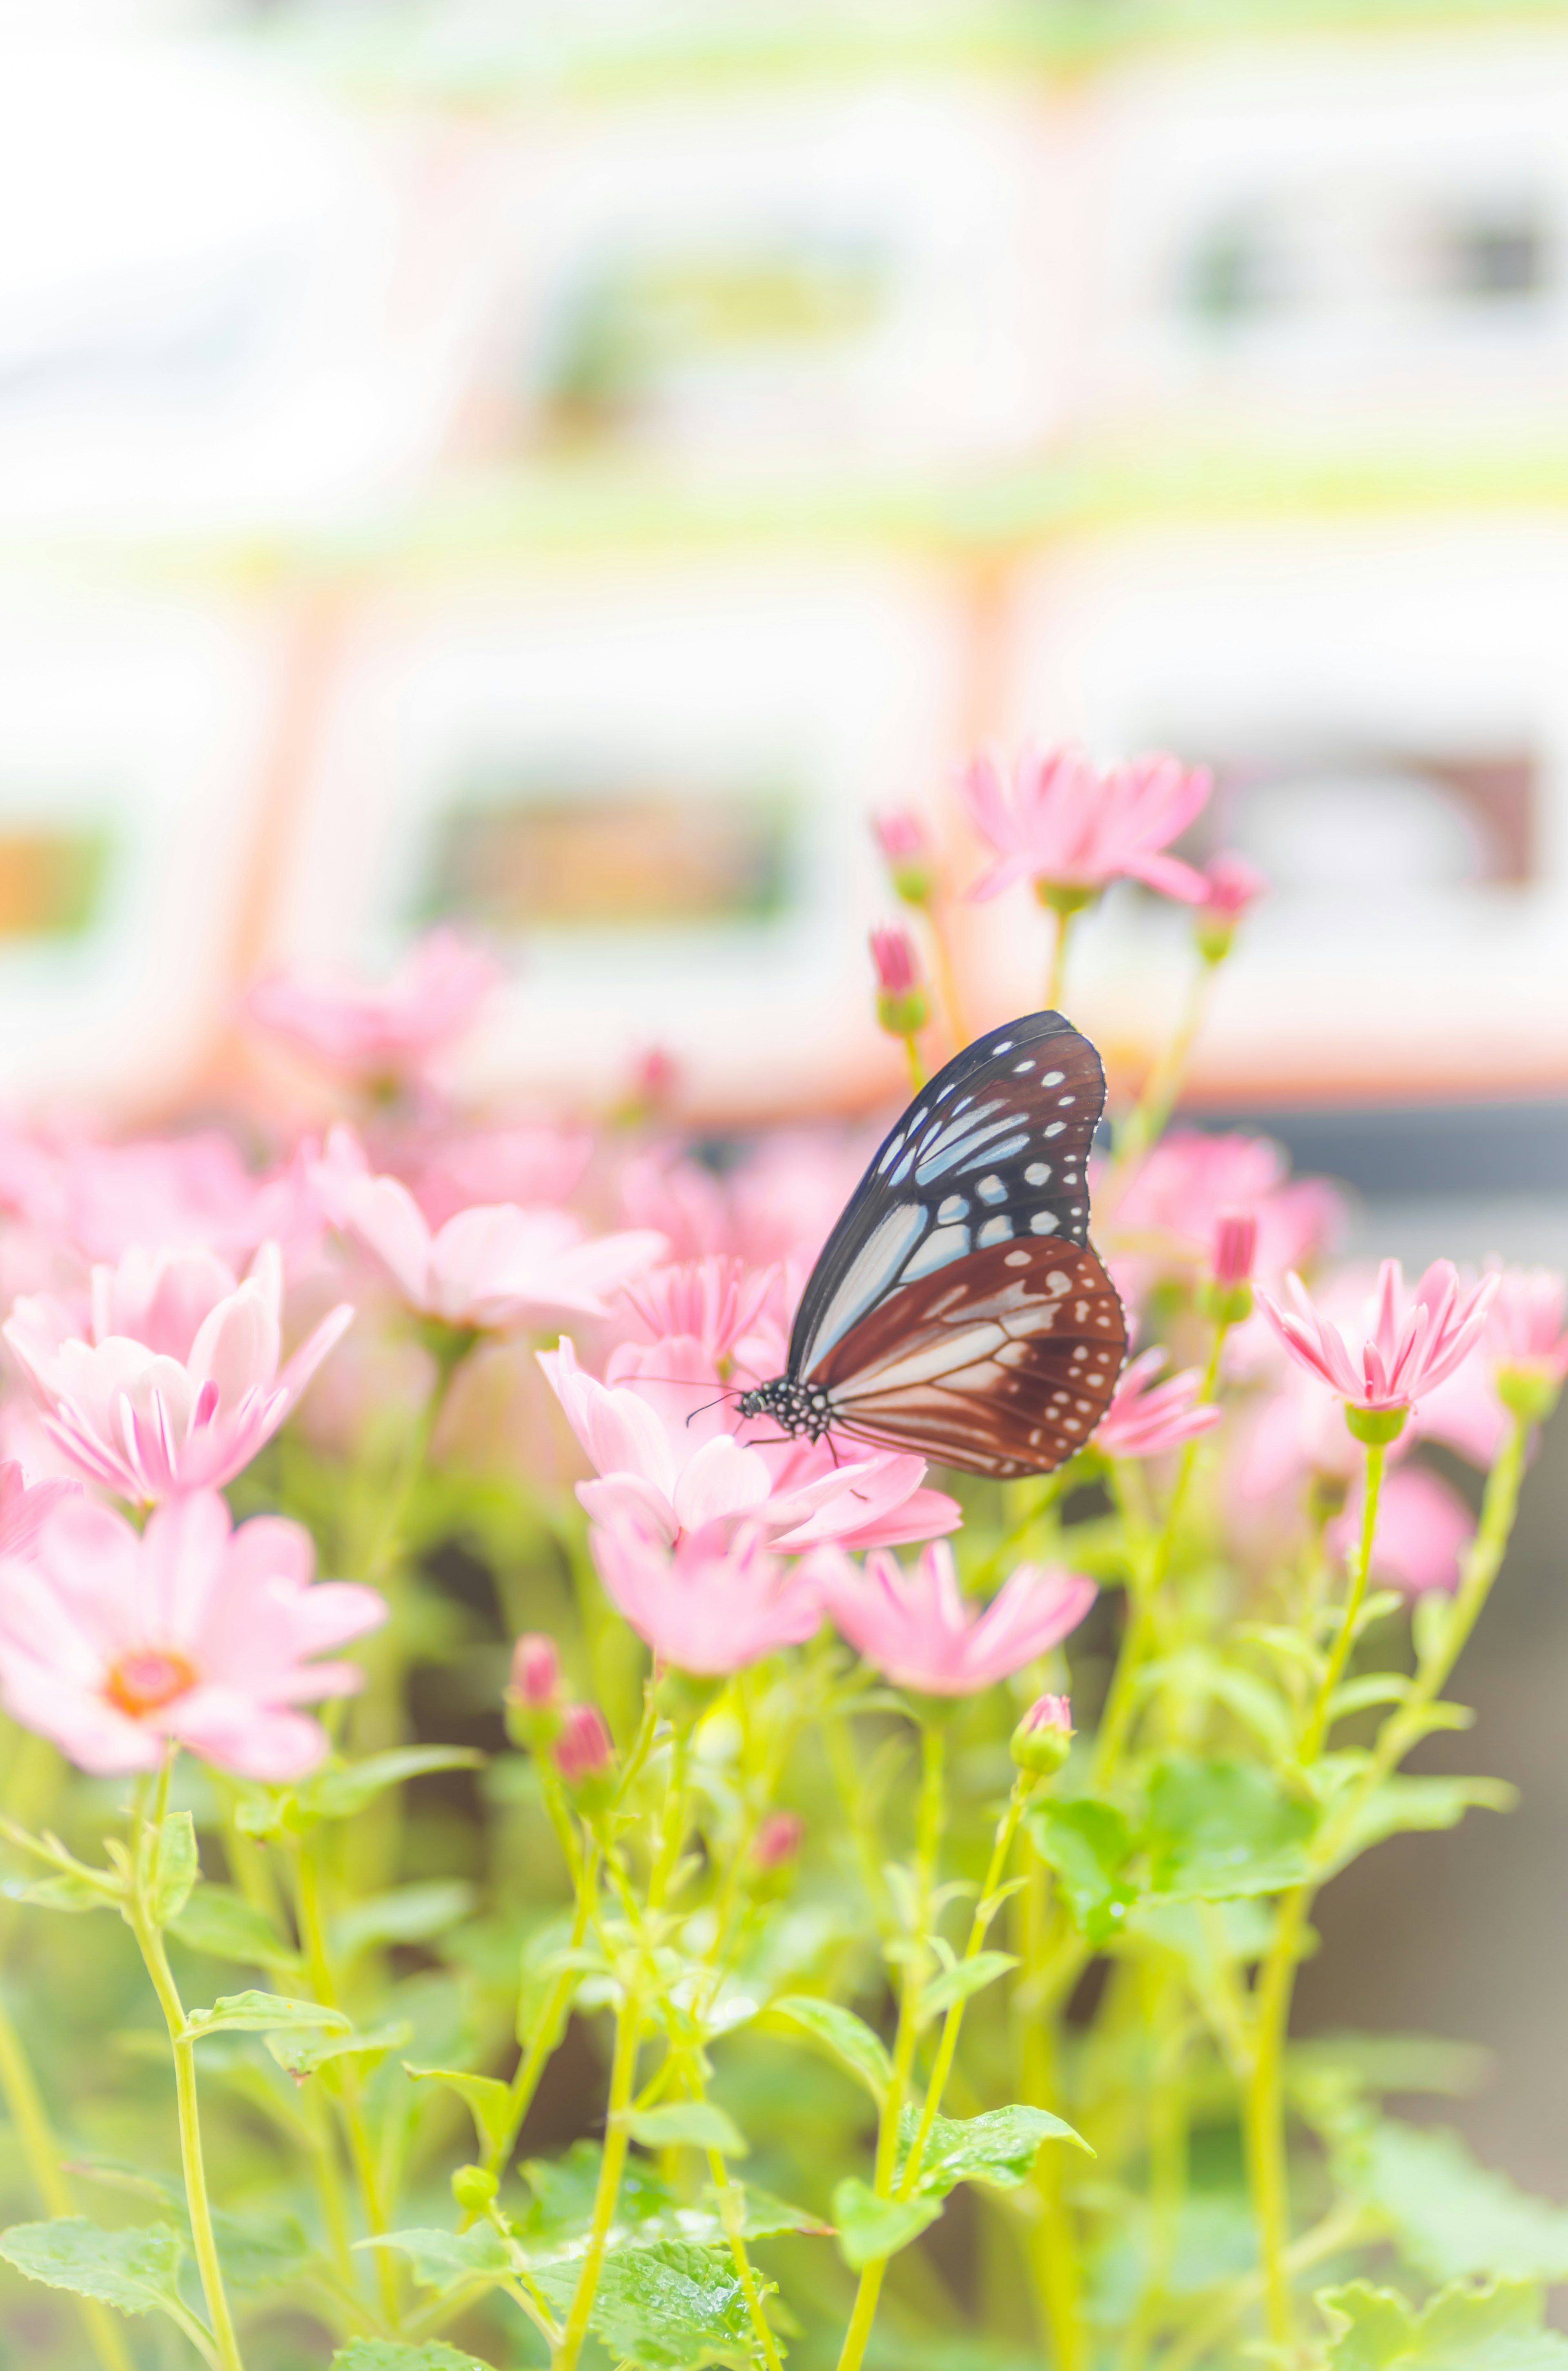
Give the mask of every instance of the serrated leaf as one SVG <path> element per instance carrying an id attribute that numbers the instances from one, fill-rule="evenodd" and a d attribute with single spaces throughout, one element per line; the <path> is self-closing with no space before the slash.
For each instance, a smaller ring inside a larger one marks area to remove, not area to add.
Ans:
<path id="1" fill-rule="evenodd" d="M 332 1922 L 333 1952 L 346 1960 L 365 1949 L 388 1943 L 400 1944 L 422 1942 L 460 1924 L 473 1908 L 476 1893 L 473 1885 L 462 1880 L 438 1880 L 404 1886 L 353 1904 Z"/>
<path id="2" fill-rule="evenodd" d="M 438 2081 L 461 2098 L 471 2114 L 481 2150 L 499 2151 L 506 2142 L 513 2111 L 510 2087 L 496 2078 L 455 2070 L 417 2067 L 405 2063 L 405 2072 L 412 2081 Z"/>
<path id="3" fill-rule="evenodd" d="M 1268 1771 L 1254 1764 L 1172 1754 L 1156 1768 L 1149 1784 L 1147 1832 L 1154 1891 L 1172 1899 L 1222 1901 L 1280 1891 L 1304 1879 L 1309 1872 L 1306 1848 L 1317 1822 L 1313 1808 L 1288 1796 Z"/>
<path id="4" fill-rule="evenodd" d="M 490 2371 L 478 2358 L 437 2341 L 413 2346 L 392 2341 L 357 2337 L 332 2354 L 330 2371 Z"/>
<path id="5" fill-rule="evenodd" d="M 184 1909 L 201 1875 L 199 1853 L 192 1815 L 189 1810 L 168 1813 L 156 1835 L 153 1864 L 147 1888 L 147 1905 L 156 1925 L 165 1926 Z"/>
<path id="6" fill-rule="evenodd" d="M 833 2192 L 832 2208 L 840 2250 L 850 2268 L 859 2273 L 869 2263 L 894 2256 L 915 2240 L 943 2213 L 941 2195 L 917 2195 L 903 2200 L 879 2197 L 869 2185 L 854 2178 L 839 2180 Z"/>
<path id="7" fill-rule="evenodd" d="M 589 2325 L 619 2366 L 635 2366 L 635 2371 L 700 2371 L 707 2365 L 750 2365 L 755 2350 L 743 2292 L 728 2250 L 665 2241 L 651 2247 L 623 2248 L 605 2255 Z M 577 2267 L 570 2262 L 534 2273 L 534 2279 L 558 2313 L 567 2312 L 576 2285 Z"/>
<path id="8" fill-rule="evenodd" d="M 242 2216 L 213 2210 L 213 2226 L 225 2283 L 241 2289 L 278 2284 L 294 2277 L 311 2256 L 310 2245 L 294 2216 L 253 2214 Z M 72 2160 L 64 2169 L 67 2172 L 134 2195 L 151 2197 L 178 2215 L 189 2238 L 188 2209 L 182 2180 L 112 2157 Z"/>
<path id="9" fill-rule="evenodd" d="M 1568 2212 L 1520 2191 L 1505 2175 L 1480 2166 L 1457 2134 L 1384 2120 L 1367 2136 L 1355 2169 L 1356 2186 L 1395 2223 L 1401 2252 L 1411 2264 L 1438 2283 L 1477 2273 L 1561 2282 L 1568 2279 Z"/>
<path id="10" fill-rule="evenodd" d="M 107 2304 L 128 2315 L 160 2310 L 189 2319 L 177 2283 L 184 2246 L 179 2230 L 166 2224 L 110 2232 L 80 2216 L 15 2226 L 0 2233 L 0 2256 L 32 2280 Z"/>
<path id="11" fill-rule="evenodd" d="M 213 1957 L 294 1972 L 302 1965 L 299 1954 L 284 1942 L 263 1913 L 231 1887 L 204 1882 L 170 1923 L 170 1932 L 186 1947 Z"/>
<path id="12" fill-rule="evenodd" d="M 769 2004 L 768 2015 L 786 2018 L 820 2042 L 865 2084 L 880 2105 L 892 2076 L 892 2064 L 885 2048 L 876 2033 L 855 2014 L 841 2006 L 813 1995 L 789 1995 Z"/>
<path id="13" fill-rule="evenodd" d="M 982 1950 L 947 1969 L 926 1987 L 919 2003 L 922 2022 L 945 2012 L 958 2002 L 966 2001 L 1020 1963 L 1016 1955 L 998 1950 Z"/>
<path id="14" fill-rule="evenodd" d="M 434 1745 L 395 1748 L 353 1764 L 329 1764 L 299 1789 L 298 1803 L 306 1815 L 324 1820 L 353 1816 L 387 1787 L 427 1774 L 481 1765 L 485 1756 L 475 1749 Z"/>
<path id="15" fill-rule="evenodd" d="M 627 2122 L 633 2138 L 648 2147 L 687 2145 L 738 2157 L 748 2153 L 748 2144 L 730 2117 L 719 2107 L 708 2101 L 677 2101 L 630 2113 Z"/>
<path id="16" fill-rule="evenodd" d="M 934 2118 L 924 2151 L 916 2187 L 921 2194 L 945 2196 L 960 2180 L 979 2180 L 1002 2187 L 1016 2187 L 1030 2179 L 1040 2145 L 1048 2139 L 1067 2140 L 1092 2156 L 1090 2146 L 1071 2126 L 1045 2110 L 1025 2105 L 1011 2105 L 968 2119 Z M 900 2187 L 920 2115 L 917 2110 L 905 2106 L 901 2115 L 894 2187 Z"/>
<path id="17" fill-rule="evenodd" d="M 1455 2285 L 1435 2297 L 1418 2317 L 1399 2296 L 1360 2281 L 1318 2293 L 1318 2305 L 1343 2325 L 1327 2353 L 1331 2371 L 1563 2371 L 1568 2363 L 1568 2342 L 1542 2327 L 1542 2294 L 1535 2283 L 1501 2281 L 1482 2286 Z"/>
<path id="18" fill-rule="evenodd" d="M 484 2279 L 494 2283 L 506 2277 L 513 2269 L 512 2259 L 503 2238 L 490 2222 L 478 2222 L 461 2234 L 435 2228 L 410 2228 L 356 2243 L 362 2248 L 385 2248 L 408 2259 L 416 2284 L 439 2290 Z"/>
<path id="19" fill-rule="evenodd" d="M 1028 1831 L 1042 1859 L 1055 1872 L 1064 1899 L 1080 1933 L 1094 1948 L 1101 1948 L 1121 1930 L 1139 1890 L 1126 1870 L 1134 1850 L 1131 1831 L 1121 1810 L 1110 1803 L 1085 1797 L 1063 1802 L 1049 1800 L 1032 1810 L 1027 1819 Z"/>
<path id="20" fill-rule="evenodd" d="M 1391 1834 L 1408 1831 L 1427 1832 L 1446 1830 L 1457 1825 L 1472 1807 L 1508 1811 L 1516 1800 L 1516 1790 L 1503 1781 L 1482 1777 L 1400 1775 L 1384 1780 L 1357 1811 L 1334 1865 L 1338 1868 Z"/>
<path id="21" fill-rule="evenodd" d="M 367 2031 L 322 2032 L 320 2029 L 270 2032 L 264 2045 L 276 2063 L 292 2076 L 301 2079 L 318 2070 L 320 2066 L 340 2057 L 378 2055 L 408 2046 L 415 2030 L 409 2020 L 400 2018 Z"/>
<path id="22" fill-rule="evenodd" d="M 213 2007 L 188 2012 L 183 2037 L 194 2040 L 223 2031 L 267 2031 L 317 2028 L 347 2032 L 352 2022 L 341 2010 L 259 1990 L 248 1990 L 235 1995 L 221 1996 Z"/>

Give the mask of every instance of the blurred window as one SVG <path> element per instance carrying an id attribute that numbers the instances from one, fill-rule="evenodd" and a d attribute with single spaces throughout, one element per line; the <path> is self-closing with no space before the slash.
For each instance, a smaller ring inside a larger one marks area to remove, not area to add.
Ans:
<path id="1" fill-rule="evenodd" d="M 1545 292 L 1551 277 L 1551 246 L 1544 225 L 1529 211 L 1479 214 L 1453 223 L 1443 244 L 1443 276 L 1447 288 L 1456 297 L 1484 303 L 1536 298 Z"/>
<path id="2" fill-rule="evenodd" d="M 629 785 L 585 796 L 526 791 L 512 798 L 462 799 L 448 808 L 438 828 L 426 907 L 430 913 L 510 931 L 536 927 L 588 930 L 767 921 L 784 908 L 789 892 L 790 820 L 786 804 L 778 799 L 686 796 L 663 787 Z"/>

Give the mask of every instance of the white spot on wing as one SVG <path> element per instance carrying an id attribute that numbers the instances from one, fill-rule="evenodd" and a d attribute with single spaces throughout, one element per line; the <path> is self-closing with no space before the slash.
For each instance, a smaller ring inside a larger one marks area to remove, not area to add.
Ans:
<path id="1" fill-rule="evenodd" d="M 1043 1186 L 1048 1182 L 1052 1174 L 1051 1164 L 1041 1162 L 1030 1163 L 1024 1173 L 1027 1184 L 1037 1186 Z"/>
<path id="2" fill-rule="evenodd" d="M 904 1281 L 912 1281 L 929 1274 L 956 1258 L 964 1256 L 970 1250 L 969 1230 L 962 1226 L 937 1229 L 919 1247 L 904 1269 Z"/>
<path id="3" fill-rule="evenodd" d="M 1008 1187 L 1000 1177 L 993 1174 L 983 1178 L 979 1181 L 976 1190 L 982 1200 L 991 1204 L 1000 1203 L 1007 1198 Z"/>
<path id="4" fill-rule="evenodd" d="M 1031 1217 L 1030 1225 L 1032 1232 L 1042 1235 L 1055 1232 L 1059 1221 L 1055 1214 L 1049 1211 L 1037 1211 Z"/>
<path id="5" fill-rule="evenodd" d="M 967 1200 L 963 1195 L 951 1194 L 945 1197 L 939 1209 L 937 1215 L 939 1224 L 944 1227 L 955 1223 L 966 1217 L 969 1207 Z"/>
<path id="6" fill-rule="evenodd" d="M 1058 1086 L 1065 1082 L 1066 1073 L 1055 1070 L 1043 1075 L 1041 1081 L 1043 1086 L 1050 1087 Z"/>
<path id="7" fill-rule="evenodd" d="M 1013 1230 L 1011 1220 L 1004 1214 L 986 1220 L 979 1230 L 976 1238 L 977 1246 L 986 1248 L 1011 1239 Z"/>

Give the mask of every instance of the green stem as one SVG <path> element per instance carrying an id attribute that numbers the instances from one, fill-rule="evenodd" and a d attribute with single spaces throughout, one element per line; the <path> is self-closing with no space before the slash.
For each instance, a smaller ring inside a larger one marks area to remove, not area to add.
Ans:
<path id="1" fill-rule="evenodd" d="M 1080 2300 L 1077 2240 L 1072 2210 L 1064 2193 L 1060 2152 L 1042 2148 L 1032 2178 L 1040 2210 L 1025 2241 L 1038 2314 L 1049 2344 L 1055 2371 L 1084 2371 L 1086 2357 Z M 1021 1951 L 1023 1970 L 1014 1995 L 1024 2003 L 1019 2090 L 1024 2104 L 1054 2108 L 1058 2090 L 1054 2062 L 1055 2000 L 1049 1996 L 1055 1958 L 1051 1949 L 1050 1902 L 1046 1871 L 1036 1859 L 1021 1899 Z"/>
<path id="2" fill-rule="evenodd" d="M 571 1967 L 556 1977 L 511 2083 L 507 2115 L 503 2130 L 486 2150 L 483 2162 L 488 2170 L 498 2171 L 508 2161 L 548 2062 L 557 2044 L 580 1975 Z M 576 1894 L 571 1947 L 574 1954 L 581 1947 L 587 1930 L 598 1879 L 599 1858 L 596 1845 L 582 1859 L 575 1874 Z"/>
<path id="3" fill-rule="evenodd" d="M 1055 930 L 1045 992 L 1045 1010 L 1058 1012 L 1062 1010 L 1065 989 L 1066 959 L 1072 926 L 1078 908 L 1062 902 L 1055 907 Z"/>
<path id="4" fill-rule="evenodd" d="M 892 2072 L 881 2110 L 873 2180 L 874 2194 L 882 2201 L 892 2198 L 899 2125 L 920 2030 L 920 2000 L 928 1976 L 932 1891 L 943 1822 L 945 1794 L 945 1732 L 937 1719 L 922 1724 L 922 1778 L 917 1820 L 914 1920 L 908 1954 L 905 1959 Z M 888 2259 L 874 2259 L 862 2269 L 851 2318 L 838 2359 L 837 2371 L 859 2371 L 874 2322 Z"/>
<path id="5" fill-rule="evenodd" d="M 1163 1135 L 1179 1094 L 1192 1051 L 1202 1026 L 1217 965 L 1205 958 L 1190 981 L 1182 1017 L 1151 1070 L 1136 1107 L 1116 1133 L 1115 1156 L 1117 1169 L 1124 1172 L 1143 1159 Z"/>
<path id="6" fill-rule="evenodd" d="M 1299 1750 L 1299 1760 L 1306 1765 L 1315 1761 L 1321 1751 L 1332 1717 L 1332 1699 L 1340 1683 L 1355 1642 L 1356 1621 L 1368 1587 L 1387 1447 L 1380 1442 L 1367 1444 L 1363 1519 L 1355 1567 L 1339 1629 Z"/>
<path id="7" fill-rule="evenodd" d="M 1300 1954 L 1303 1930 L 1316 1888 L 1304 1883 L 1284 1897 L 1276 1913 L 1274 1934 L 1261 1974 L 1253 2032 L 1253 2063 L 1244 2101 L 1244 2134 L 1254 2215 L 1258 2228 L 1262 2285 L 1269 2338 L 1274 2348 L 1287 2349 L 1291 2342 L 1292 2307 L 1288 2258 L 1290 2245 L 1288 2174 L 1285 2132 L 1283 2067 L 1295 1975 Z"/>
<path id="8" fill-rule="evenodd" d="M 185 2013 L 168 1965 L 161 1932 L 151 1917 L 144 1895 L 144 1872 L 156 1865 L 173 1756 L 170 1752 L 161 1770 L 154 1822 L 133 1838 L 130 1903 L 131 1923 L 168 2030 L 174 2064 L 182 2162 L 194 2250 L 206 2301 L 219 2371 L 244 2371 L 223 2279 L 205 2180 L 192 2041 L 185 2036 Z"/>
<path id="9" fill-rule="evenodd" d="M 917 1033 L 911 1032 L 902 1035 L 909 1070 L 913 1091 L 917 1095 L 927 1083 L 927 1072 L 919 1050 Z"/>
<path id="10" fill-rule="evenodd" d="M 952 1052 L 958 1052 L 967 1044 L 968 1038 L 945 916 L 939 903 L 934 899 L 925 909 L 931 940 L 935 975 L 940 1000 L 946 1014 Z"/>
<path id="11" fill-rule="evenodd" d="M 879 1931 L 885 1936 L 892 1923 L 886 1879 L 882 1866 L 882 1845 L 867 1789 L 857 1759 L 849 1715 L 840 1712 L 828 1713 L 822 1725 L 823 1740 L 855 1853 L 862 1885 Z"/>

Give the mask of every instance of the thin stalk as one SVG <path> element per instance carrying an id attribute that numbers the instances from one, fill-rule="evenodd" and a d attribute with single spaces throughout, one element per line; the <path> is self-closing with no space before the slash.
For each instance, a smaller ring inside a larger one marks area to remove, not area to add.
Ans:
<path id="1" fill-rule="evenodd" d="M 223 2278 L 206 2186 L 199 2115 L 193 2041 L 185 2036 L 185 2012 L 168 1964 L 161 1932 L 149 1914 L 144 1890 L 144 1871 L 156 1861 L 173 1755 L 164 1762 L 150 1838 L 144 1830 L 135 1837 L 132 1858 L 130 1921 L 168 2030 L 174 2065 L 182 2162 L 193 2246 L 206 2302 L 218 2371 L 244 2371 Z"/>
<path id="2" fill-rule="evenodd" d="M 365 2123 L 357 2075 L 347 2055 L 335 2064 L 345 2130 L 368 2230 L 373 2238 L 384 2237 L 390 2227 L 379 2171 Z M 327 1941 L 312 1836 L 302 1837 L 294 1864 L 299 1926 L 313 1992 L 319 2004 L 329 2008 L 340 2006 Z M 387 2249 L 374 2248 L 376 2284 L 384 2315 L 394 2329 L 398 2326 L 400 2304 L 396 2265 Z"/>
<path id="3" fill-rule="evenodd" d="M 857 1759 L 848 1714 L 829 1713 L 822 1723 L 823 1740 L 859 1866 L 860 1878 L 879 1931 L 885 1935 L 891 1925 L 891 1908 L 882 1858 L 882 1846 Z"/>
<path id="4" fill-rule="evenodd" d="M 529 2110 L 546 2065 L 558 2043 L 565 2015 L 579 1979 L 577 1970 L 569 1968 L 556 1977 L 511 2084 L 507 2117 L 503 2130 L 486 2150 L 483 2162 L 488 2170 L 498 2171 L 506 2162 Z M 576 1877 L 576 1896 L 571 1947 L 574 1953 L 581 1948 L 588 1926 L 598 1878 L 599 1854 L 595 1844 L 582 1859 Z"/>
<path id="5" fill-rule="evenodd" d="M 904 1963 L 892 2072 L 881 2110 L 873 2179 L 874 2194 L 881 2200 L 892 2199 L 901 2112 L 909 2084 L 920 2027 L 919 2003 L 927 1981 L 933 1884 L 942 1829 L 945 1798 L 945 1737 L 940 1723 L 929 1720 L 922 1725 L 922 1779 L 917 1813 L 915 1868 L 915 1919 L 909 1953 Z M 871 2333 L 887 2262 L 886 2257 L 873 2260 L 862 2269 L 851 2318 L 837 2363 L 837 2371 L 859 2371 Z"/>
<path id="6" fill-rule="evenodd" d="M 1299 1750 L 1302 1764 L 1314 1763 L 1321 1750 L 1331 1723 L 1332 1697 L 1341 1681 L 1355 1641 L 1355 1624 L 1368 1587 L 1377 1521 L 1387 1452 L 1384 1443 L 1367 1444 L 1364 1509 L 1356 1564 L 1339 1629 Z"/>
<path id="7" fill-rule="evenodd" d="M 1191 979 L 1182 1012 L 1176 1027 L 1153 1065 L 1136 1106 L 1116 1134 L 1115 1157 L 1118 1169 L 1129 1168 L 1142 1160 L 1163 1135 L 1177 1100 L 1194 1043 L 1202 1028 L 1217 964 L 1205 958 Z"/>
<path id="8" fill-rule="evenodd" d="M 967 1044 L 968 1038 L 945 914 L 935 900 L 925 908 L 931 942 L 934 970 L 940 1001 L 945 1012 L 952 1051 L 957 1052 Z"/>
<path id="9" fill-rule="evenodd" d="M 902 1035 L 914 1093 L 917 1095 L 927 1083 L 928 1073 L 920 1053 L 917 1035 L 912 1032 Z"/>
<path id="10" fill-rule="evenodd" d="M 1076 918 L 1075 909 L 1062 904 L 1055 908 L 1055 930 L 1045 990 L 1045 1010 L 1061 1012 L 1063 1005 L 1067 952 L 1072 925 Z"/>

